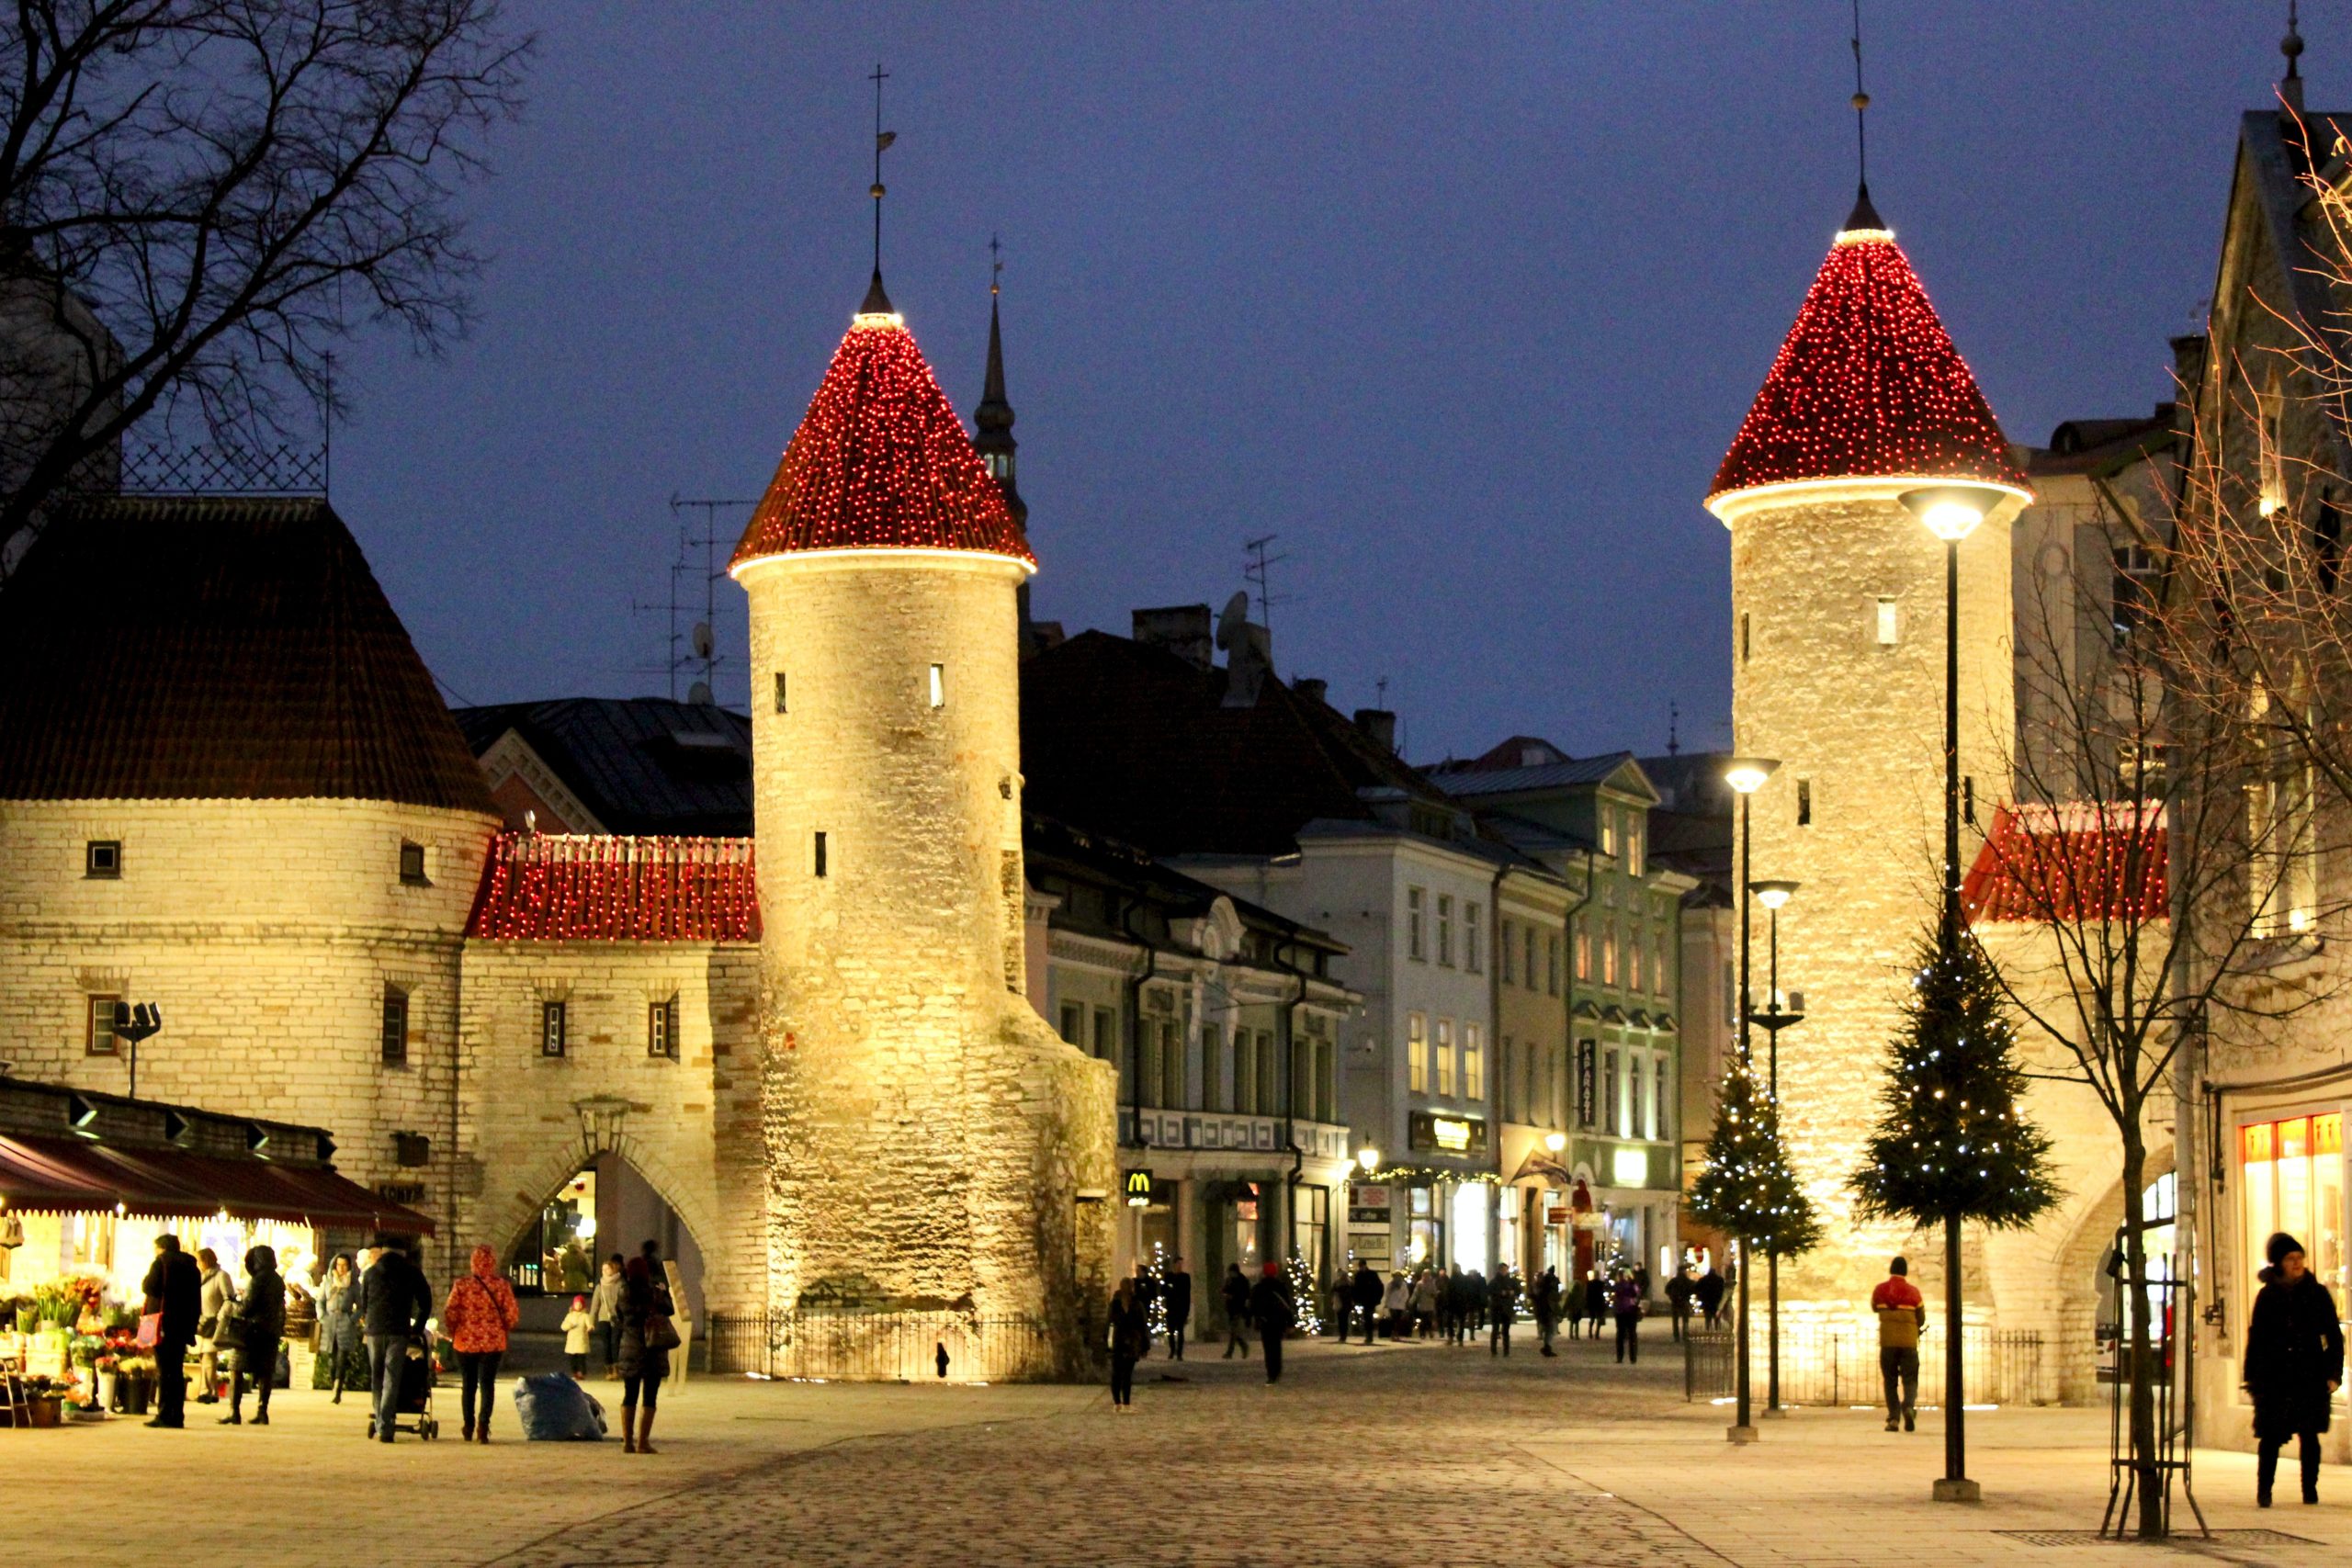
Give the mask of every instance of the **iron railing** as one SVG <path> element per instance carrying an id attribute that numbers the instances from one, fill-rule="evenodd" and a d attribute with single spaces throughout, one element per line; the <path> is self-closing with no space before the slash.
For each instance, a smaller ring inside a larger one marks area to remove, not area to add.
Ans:
<path id="1" fill-rule="evenodd" d="M 123 445 L 119 487 L 123 493 L 138 495 L 324 495 L 328 488 L 329 462 L 327 447 L 287 444 L 245 446 L 234 444 L 184 446 L 160 442 L 132 442 Z"/>
<path id="2" fill-rule="evenodd" d="M 707 1364 L 712 1372 L 756 1373 L 773 1377 L 870 1382 L 960 1381 L 1046 1381 L 1085 1376 L 1082 1350 L 1099 1339 L 1084 1324 L 1059 1325 L 1042 1317 L 1019 1314 L 989 1315 L 946 1311 L 888 1311 L 851 1308 L 804 1308 L 788 1314 L 714 1314 L 706 1328 Z"/>
<path id="3" fill-rule="evenodd" d="M 1783 1404 L 1839 1406 L 1880 1404 L 1883 1391 L 1876 1328 L 1784 1322 L 1781 1333 L 1781 1394 Z M 2058 1400 L 2057 1380 L 2040 1332 L 1971 1326 L 1962 1330 L 1966 1404 L 2046 1404 Z M 1718 1400 L 1736 1396 L 1737 1332 L 1729 1329 L 1687 1333 L 1683 1340 L 1686 1400 Z M 1944 1401 L 1944 1345 L 1941 1328 L 1930 1326 L 1920 1337 L 1918 1403 L 1939 1405 Z M 1768 1360 L 1765 1323 L 1755 1320 L 1750 1352 L 1751 1401 L 1760 1408 L 1767 1399 Z"/>

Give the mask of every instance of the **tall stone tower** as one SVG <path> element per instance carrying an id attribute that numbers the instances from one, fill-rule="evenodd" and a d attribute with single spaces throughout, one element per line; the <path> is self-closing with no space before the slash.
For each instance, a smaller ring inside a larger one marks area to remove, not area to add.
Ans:
<path id="1" fill-rule="evenodd" d="M 1783 1125 L 1795 1164 L 1829 1224 L 1818 1252 L 1782 1265 L 1783 1293 L 1794 1300 L 1858 1302 L 1900 1237 L 1856 1224 L 1849 1181 L 1876 1114 L 1886 1050 L 1919 945 L 1936 922 L 1942 849 L 1945 547 L 1898 502 L 1905 492 L 1955 481 L 1996 488 L 2008 498 L 1961 544 L 1959 590 L 1960 769 L 1980 822 L 2010 795 L 2006 760 L 2014 732 L 2009 522 L 2031 496 L 1990 410 L 1866 189 L 1831 247 L 1705 502 L 1732 532 L 1735 748 L 1781 763 L 1753 802 L 1753 874 L 1803 885 L 1779 917 L 1780 987 L 1803 995 L 1804 1021 L 1781 1036 L 1778 1068 Z M 1763 1005 L 1765 931 L 1757 909 L 1755 984 Z M 1975 853 L 1977 828 L 1963 820 L 1962 865 Z"/>
<path id="2" fill-rule="evenodd" d="M 1107 1287 L 1115 1121 L 1112 1070 L 1059 1041 L 1023 998 L 1022 827 L 1015 590 L 1035 569 L 1022 531 L 883 288 L 879 270 L 736 551 L 729 570 L 749 593 L 756 824 L 763 936 L 764 1117 L 770 1155 L 770 1305 L 779 1314 L 828 1313 L 829 1333 L 947 1343 L 953 1377 L 1069 1376 L 1084 1365 L 1083 1315 Z"/>

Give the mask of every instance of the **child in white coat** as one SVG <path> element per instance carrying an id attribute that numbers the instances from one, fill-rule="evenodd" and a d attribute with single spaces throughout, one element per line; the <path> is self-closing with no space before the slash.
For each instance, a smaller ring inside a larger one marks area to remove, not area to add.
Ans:
<path id="1" fill-rule="evenodd" d="M 576 1295 L 572 1298 L 570 1310 L 560 1325 L 565 1336 L 565 1348 L 571 1374 L 575 1381 L 584 1377 L 590 1337 L 594 1327 L 594 1321 L 587 1311 L 586 1296 Z"/>

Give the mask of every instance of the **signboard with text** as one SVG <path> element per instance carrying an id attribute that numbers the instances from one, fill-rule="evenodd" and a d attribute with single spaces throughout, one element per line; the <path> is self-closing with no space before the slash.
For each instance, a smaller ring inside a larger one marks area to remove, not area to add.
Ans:
<path id="1" fill-rule="evenodd" d="M 1483 1118 L 1417 1111 L 1410 1115 L 1408 1128 L 1411 1148 L 1448 1154 L 1474 1155 L 1485 1153 L 1487 1147 L 1487 1125 Z"/>

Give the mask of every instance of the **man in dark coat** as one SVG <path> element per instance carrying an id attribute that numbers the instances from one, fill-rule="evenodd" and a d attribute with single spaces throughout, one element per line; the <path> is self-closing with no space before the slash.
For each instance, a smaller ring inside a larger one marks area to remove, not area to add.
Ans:
<path id="1" fill-rule="evenodd" d="M 144 1313 L 161 1316 L 154 1351 L 159 1381 L 156 1415 L 146 1423 L 153 1427 L 182 1428 L 186 1393 L 185 1356 L 194 1342 L 200 1312 L 200 1272 L 193 1258 L 181 1251 L 177 1236 L 166 1233 L 156 1239 L 156 1257 L 143 1281 Z"/>
<path id="2" fill-rule="evenodd" d="M 2270 1507 L 2278 1452 L 2290 1436 L 2298 1439 L 2302 1502 L 2316 1505 L 2321 1435 L 2329 1429 L 2334 1394 L 2343 1378 L 2345 1343 L 2332 1294 L 2310 1271 L 2301 1243 L 2283 1231 L 2270 1236 L 2266 1250 L 2270 1265 L 2260 1273 L 2265 1283 L 2256 1297 L 2245 1343 L 2243 1381 L 2255 1404 L 2254 1428 L 2257 1442 L 2257 1504 Z"/>
<path id="3" fill-rule="evenodd" d="M 375 1257 L 362 1275 L 357 1305 L 369 1363 L 375 1411 L 369 1434 L 384 1443 L 393 1443 L 403 1374 L 411 1348 L 421 1341 L 433 1309 L 430 1289 L 424 1273 L 389 1236 L 378 1236 L 375 1243 Z"/>
<path id="4" fill-rule="evenodd" d="M 1170 1270 L 1166 1278 L 1165 1311 L 1170 1359 L 1180 1360 L 1183 1359 L 1185 1331 L 1192 1308 L 1193 1280 L 1179 1256 L 1171 1260 Z"/>
<path id="5" fill-rule="evenodd" d="M 1246 1360 L 1249 1351 L 1247 1334 L 1251 1290 L 1250 1283 L 1242 1274 L 1238 1264 L 1229 1264 L 1221 1290 L 1227 1331 L 1227 1359 L 1238 1353 Z"/>
<path id="6" fill-rule="evenodd" d="M 1377 1272 L 1371 1269 L 1367 1261 L 1360 1258 L 1351 1284 L 1352 1300 L 1363 1326 L 1363 1342 L 1368 1347 L 1374 1343 L 1376 1320 L 1384 1293 L 1384 1286 Z"/>
<path id="7" fill-rule="evenodd" d="M 1278 1382 L 1282 1371 L 1283 1337 L 1295 1322 L 1295 1309 L 1279 1264 L 1269 1260 L 1264 1266 L 1262 1277 L 1252 1288 L 1250 1305 L 1252 1318 L 1260 1331 L 1268 1383 Z"/>
<path id="8" fill-rule="evenodd" d="M 1687 1264 L 1679 1268 L 1666 1287 L 1666 1293 L 1670 1308 L 1673 1338 L 1678 1341 L 1682 1339 L 1687 1330 L 1696 1292 L 1696 1283 L 1690 1275 L 1689 1268 Z"/>
<path id="9" fill-rule="evenodd" d="M 1705 1272 L 1696 1281 L 1694 1291 L 1699 1309 L 1703 1314 L 1706 1327 L 1713 1329 L 1718 1326 L 1720 1314 L 1726 1292 L 1726 1281 L 1711 1262 Z"/>
<path id="10" fill-rule="evenodd" d="M 1494 1267 L 1486 1295 L 1489 1325 L 1489 1355 L 1509 1356 L 1510 1348 L 1510 1330 L 1516 1315 L 1520 1289 L 1519 1280 L 1507 1264 L 1498 1260 Z"/>

